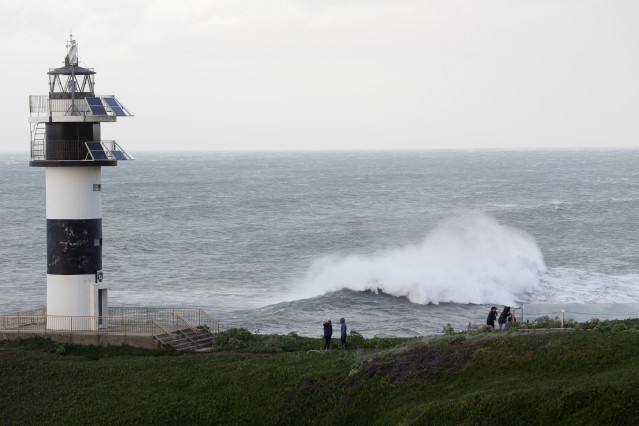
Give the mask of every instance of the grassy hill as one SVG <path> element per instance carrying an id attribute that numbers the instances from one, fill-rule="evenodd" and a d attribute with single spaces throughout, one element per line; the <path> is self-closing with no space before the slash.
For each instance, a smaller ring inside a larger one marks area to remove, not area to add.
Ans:
<path id="1" fill-rule="evenodd" d="M 11 424 L 429 424 L 485 424 L 499 422 L 516 425 L 547 424 L 636 424 L 639 416 L 639 320 L 575 324 L 568 331 L 515 329 L 504 332 L 484 331 L 457 333 L 445 328 L 448 334 L 408 339 L 364 338 L 356 332 L 350 334 L 351 350 L 320 351 L 321 340 L 293 335 L 255 335 L 241 328 L 221 333 L 213 352 L 202 354 L 180 354 L 170 351 L 152 351 L 125 347 L 93 347 L 66 345 L 39 338 L 0 342 L 0 424 Z"/>

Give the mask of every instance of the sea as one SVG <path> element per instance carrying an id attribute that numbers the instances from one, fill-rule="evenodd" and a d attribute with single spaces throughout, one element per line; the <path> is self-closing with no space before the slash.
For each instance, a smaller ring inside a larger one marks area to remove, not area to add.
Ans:
<path id="1" fill-rule="evenodd" d="M 490 306 L 509 306 L 523 315 L 526 307 L 568 305 L 604 318 L 609 312 L 597 312 L 597 307 L 623 306 L 627 315 L 639 317 L 639 150 L 576 150 L 516 151 L 481 150 L 475 151 L 222 152 L 134 152 L 136 161 L 119 161 L 117 167 L 102 167 L 103 269 L 111 306 L 199 307 L 227 327 L 243 327 L 252 332 L 320 336 L 324 320 L 345 318 L 349 328 L 367 337 L 404 337 L 440 333 L 448 323 L 456 330 L 484 324 Z M 44 169 L 28 167 L 28 153 L 0 153 L 0 313 L 40 308 L 46 305 L 46 226 Z"/>

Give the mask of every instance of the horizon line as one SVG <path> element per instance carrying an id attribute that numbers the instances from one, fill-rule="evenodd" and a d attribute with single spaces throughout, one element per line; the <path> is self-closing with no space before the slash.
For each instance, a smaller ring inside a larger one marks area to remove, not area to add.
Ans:
<path id="1" fill-rule="evenodd" d="M 156 153 L 264 153 L 339 153 L 368 152 L 480 152 L 529 152 L 552 151 L 556 152 L 563 151 L 624 151 L 639 150 L 639 147 L 616 146 L 614 147 L 493 147 L 471 148 L 355 148 L 333 149 L 233 149 L 161 149 L 157 150 L 149 149 L 132 150 L 135 152 Z M 13 151 L 0 151 L 0 155 L 9 154 L 25 154 L 28 158 L 30 152 L 22 150 L 17 150 Z"/>

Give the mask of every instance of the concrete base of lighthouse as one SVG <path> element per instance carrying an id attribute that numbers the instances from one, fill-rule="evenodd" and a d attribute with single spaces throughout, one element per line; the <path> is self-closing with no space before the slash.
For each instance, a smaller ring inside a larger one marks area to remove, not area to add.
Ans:
<path id="1" fill-rule="evenodd" d="M 106 321 L 101 317 L 108 317 L 108 287 L 104 284 L 95 282 L 96 274 L 91 275 L 76 275 L 72 276 L 54 275 L 47 275 L 47 329 L 54 330 L 97 330 L 102 327 L 106 327 Z"/>

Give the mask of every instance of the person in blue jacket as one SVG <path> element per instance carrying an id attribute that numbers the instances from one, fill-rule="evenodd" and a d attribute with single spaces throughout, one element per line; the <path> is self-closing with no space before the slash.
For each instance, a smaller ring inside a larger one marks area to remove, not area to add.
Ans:
<path id="1" fill-rule="evenodd" d="M 347 349 L 347 344 L 346 340 L 347 334 L 347 326 L 344 318 L 340 318 L 341 328 L 341 348 L 343 349 Z"/>
<path id="2" fill-rule="evenodd" d="M 330 343 L 332 335 L 333 330 L 332 329 L 332 324 L 330 319 L 327 320 L 327 321 L 323 323 L 324 331 L 324 349 L 326 350 L 330 349 Z"/>

